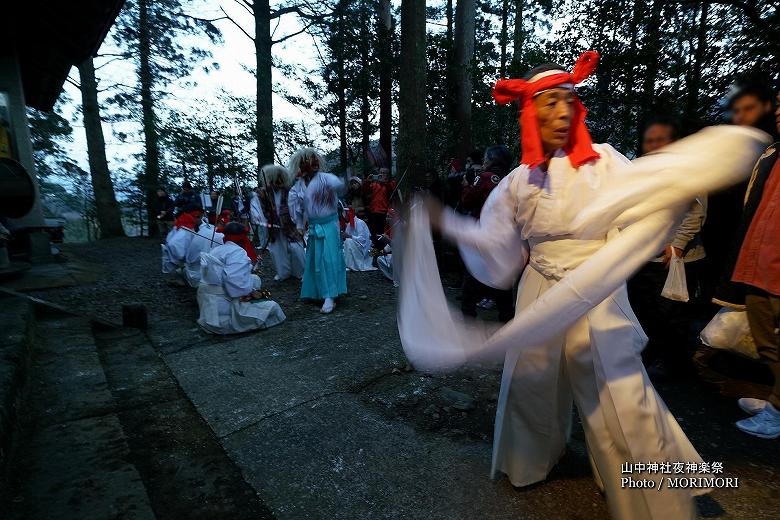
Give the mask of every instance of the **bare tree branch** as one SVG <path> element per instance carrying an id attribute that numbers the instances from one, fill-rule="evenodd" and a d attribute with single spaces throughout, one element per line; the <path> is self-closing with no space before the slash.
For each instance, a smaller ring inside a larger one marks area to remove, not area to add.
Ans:
<path id="1" fill-rule="evenodd" d="M 221 6 L 220 5 L 220 10 L 222 11 L 225 16 L 224 18 L 228 20 L 234 25 L 246 36 L 252 41 L 255 41 L 255 38 L 250 35 L 246 30 L 231 17 L 227 14 Z"/>
<path id="2" fill-rule="evenodd" d="M 80 90 L 81 89 L 81 85 L 74 80 L 69 76 L 67 78 L 66 76 L 66 81 Z"/>
<path id="3" fill-rule="evenodd" d="M 286 35 L 278 40 L 272 41 L 272 45 L 279 43 L 301 34 L 307 31 L 316 21 L 312 21 L 309 23 L 300 30 L 296 32 Z"/>
<path id="4" fill-rule="evenodd" d="M 244 9 L 251 15 L 254 17 L 255 13 L 254 12 L 254 5 L 244 0 L 234 0 L 234 2 Z"/>

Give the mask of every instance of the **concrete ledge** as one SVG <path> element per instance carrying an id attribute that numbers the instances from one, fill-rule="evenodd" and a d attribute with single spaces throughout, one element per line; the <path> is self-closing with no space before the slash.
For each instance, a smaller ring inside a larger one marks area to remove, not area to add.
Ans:
<path id="1" fill-rule="evenodd" d="M 0 294 L 0 361 L 0 476 L 5 472 L 15 420 L 17 413 L 17 405 L 24 383 L 29 365 L 29 348 L 32 329 L 34 325 L 32 303 L 28 299 Z"/>

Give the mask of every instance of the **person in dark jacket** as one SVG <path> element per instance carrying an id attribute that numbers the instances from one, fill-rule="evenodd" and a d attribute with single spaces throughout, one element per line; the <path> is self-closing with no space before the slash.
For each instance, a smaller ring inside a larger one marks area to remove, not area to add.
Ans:
<path id="1" fill-rule="evenodd" d="M 173 200 L 164 188 L 160 188 L 157 190 L 158 202 L 158 226 L 160 235 L 161 243 L 165 243 L 167 235 L 173 227 L 175 206 Z"/>
<path id="2" fill-rule="evenodd" d="M 508 173 L 511 167 L 512 160 L 510 151 L 506 146 L 500 145 L 489 147 L 485 152 L 481 172 L 474 179 L 473 183 L 463 188 L 460 206 L 461 211 L 478 219 L 482 209 L 491 192 Z M 514 315 L 513 290 L 501 290 L 490 287 L 482 283 L 473 276 L 465 269 L 462 292 L 461 309 L 464 315 L 477 316 L 476 308 L 481 299 L 492 299 L 497 307 L 500 321 L 509 321 Z M 485 300 L 483 305 L 488 304 Z"/>
<path id="3" fill-rule="evenodd" d="M 182 185 L 182 191 L 176 198 L 174 203 L 178 213 L 181 213 L 184 207 L 190 204 L 196 204 L 201 208 L 201 202 L 199 196 L 193 189 L 191 184 L 186 180 Z"/>
<path id="4" fill-rule="evenodd" d="M 745 181 L 720 192 L 712 194 L 709 199 L 708 218 L 702 229 L 702 238 L 707 251 L 707 267 L 703 286 L 704 296 L 718 305 L 724 305 L 725 299 L 737 297 L 725 295 L 717 287 L 728 285 L 736 259 L 738 249 L 740 222 L 749 181 Z M 774 101 L 773 90 L 760 84 L 753 83 L 741 86 L 729 100 L 729 107 L 732 113 L 732 124 L 754 127 L 767 132 L 777 141 L 777 132 L 773 120 Z"/>

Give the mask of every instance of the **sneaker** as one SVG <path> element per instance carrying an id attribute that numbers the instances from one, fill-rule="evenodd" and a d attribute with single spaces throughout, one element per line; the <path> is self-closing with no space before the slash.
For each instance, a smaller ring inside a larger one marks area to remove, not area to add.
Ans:
<path id="1" fill-rule="evenodd" d="M 775 439 L 780 437 L 780 412 L 771 403 L 767 403 L 763 410 L 754 416 L 737 422 L 736 425 L 741 431 L 754 436 L 765 439 Z"/>
<path id="2" fill-rule="evenodd" d="M 739 407 L 744 411 L 752 415 L 755 415 L 763 411 L 767 403 L 767 401 L 761 399 L 751 398 L 739 398 L 738 403 Z"/>

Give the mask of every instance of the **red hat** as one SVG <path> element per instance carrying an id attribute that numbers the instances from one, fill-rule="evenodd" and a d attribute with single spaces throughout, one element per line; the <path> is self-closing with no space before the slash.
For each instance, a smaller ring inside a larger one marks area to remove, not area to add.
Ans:
<path id="1" fill-rule="evenodd" d="M 242 247 L 253 264 L 257 259 L 257 254 L 248 237 L 248 229 L 243 225 L 237 222 L 233 222 L 225 226 L 224 240 L 233 242 Z"/>
<path id="2" fill-rule="evenodd" d="M 558 86 L 569 85 L 573 86 L 587 79 L 594 72 L 599 60 L 599 54 L 595 51 L 587 51 L 579 57 L 571 74 L 563 71 L 539 74 L 528 80 L 522 79 L 499 79 L 493 90 L 494 99 L 500 104 L 507 104 L 517 99 L 520 107 L 521 140 L 522 150 L 521 163 L 531 168 L 543 163 L 545 159 L 535 107 L 533 100 L 535 94 Z M 574 114 L 571 124 L 568 143 L 564 147 L 571 164 L 576 168 L 600 156 L 593 148 L 591 137 L 585 124 L 586 109 L 576 96 L 574 102 Z"/>
<path id="3" fill-rule="evenodd" d="M 179 228 L 183 227 L 191 229 L 194 229 L 195 223 L 195 218 L 189 213 L 182 213 L 176 218 L 175 225 L 176 229 L 181 229 Z"/>

